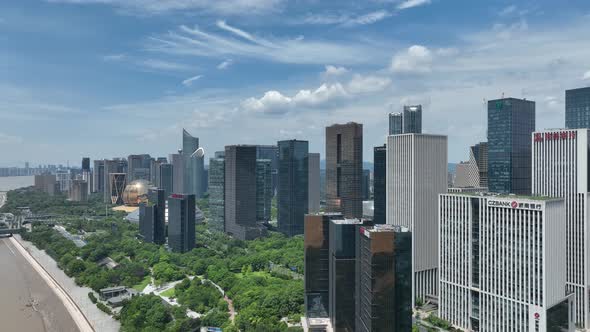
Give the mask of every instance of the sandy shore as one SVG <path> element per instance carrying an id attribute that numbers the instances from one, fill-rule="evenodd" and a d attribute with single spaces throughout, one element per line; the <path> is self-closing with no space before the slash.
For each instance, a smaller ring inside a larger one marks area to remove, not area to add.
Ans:
<path id="1" fill-rule="evenodd" d="M 72 278 L 68 277 L 57 265 L 53 259 L 43 251 L 36 248 L 32 243 L 22 240 L 19 235 L 15 235 L 14 240 L 19 242 L 23 247 L 43 268 L 60 286 L 66 292 L 83 314 L 94 330 L 98 332 L 114 332 L 119 331 L 120 323 L 108 315 L 101 311 L 92 303 L 88 297 L 88 293 L 92 291 L 90 288 L 77 286 Z"/>
<path id="2" fill-rule="evenodd" d="M 60 299 L 14 245 L 9 238 L 0 238 L 0 283 L 2 287 L 2 296 L 0 296 L 0 315 L 2 331 L 59 332 L 81 331 Z"/>

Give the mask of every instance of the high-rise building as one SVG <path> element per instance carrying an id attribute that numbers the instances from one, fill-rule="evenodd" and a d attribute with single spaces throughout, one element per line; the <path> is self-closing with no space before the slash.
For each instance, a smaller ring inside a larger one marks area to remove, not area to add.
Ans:
<path id="1" fill-rule="evenodd" d="M 224 212 L 225 216 L 225 232 L 241 240 L 253 239 L 264 235 L 264 227 L 257 223 L 256 198 L 256 156 L 256 146 L 252 145 L 234 145 L 225 147 L 225 196 L 224 200 L 225 208 Z"/>
<path id="2" fill-rule="evenodd" d="M 363 141 L 362 124 L 352 122 L 345 124 L 336 124 L 326 128 L 326 189 L 327 211 L 334 212 L 342 212 L 346 218 L 362 218 L 362 163 L 363 159 L 362 152 Z"/>
<path id="3" fill-rule="evenodd" d="M 168 199 L 169 222 L 168 225 L 168 244 L 172 251 L 184 253 L 192 250 L 195 246 L 195 211 L 196 213 L 195 207 L 196 199 L 194 194 L 171 194 Z"/>
<path id="4" fill-rule="evenodd" d="M 585 87 L 570 90 L 566 90 L 565 107 L 565 120 L 566 128 L 576 129 L 579 128 L 590 128 L 590 87 Z"/>
<path id="5" fill-rule="evenodd" d="M 71 188 L 72 174 L 68 171 L 64 171 L 66 172 L 58 172 L 54 175 L 56 175 L 56 179 L 58 186 L 60 192 L 65 193 L 69 193 L 69 192 Z"/>
<path id="6" fill-rule="evenodd" d="M 374 215 L 373 220 L 374 224 L 386 224 L 386 157 L 387 149 L 385 144 L 382 146 L 374 147 L 374 173 L 373 177 L 374 199 Z"/>
<path id="7" fill-rule="evenodd" d="M 257 159 L 265 159 L 271 161 L 271 168 L 272 186 L 273 198 L 277 194 L 278 180 L 278 171 L 279 165 L 278 158 L 278 146 L 274 145 L 257 145 Z"/>
<path id="8" fill-rule="evenodd" d="M 328 317 L 329 313 L 329 241 L 330 239 L 329 234 L 330 220 L 339 220 L 344 218 L 341 213 L 327 213 L 325 214 L 310 214 L 305 216 L 304 246 L 305 250 L 304 261 L 305 267 L 304 271 L 305 275 L 304 281 L 305 287 L 305 299 L 306 317 L 311 318 Z"/>
<path id="9" fill-rule="evenodd" d="M 124 181 L 123 188 L 118 192 L 119 188 L 113 188 L 112 185 L 115 184 L 120 185 L 122 180 L 120 175 L 116 176 L 118 181 L 114 182 L 110 181 L 112 180 L 110 175 L 113 174 L 127 173 L 127 160 L 117 158 L 110 160 L 104 160 L 104 203 L 115 204 L 117 203 L 113 202 L 113 197 L 119 197 L 112 194 L 122 195 L 126 182 L 126 175 Z"/>
<path id="10" fill-rule="evenodd" d="M 403 106 L 403 133 L 407 134 L 408 133 L 422 133 L 422 105 L 412 105 L 410 106 Z"/>
<path id="11" fill-rule="evenodd" d="M 209 162 L 209 211 L 210 209 L 209 227 L 220 232 L 224 232 L 224 212 L 225 206 L 224 202 L 225 164 L 224 154 L 222 155 L 216 152 L 215 155 L 220 157 L 211 158 Z"/>
<path id="12" fill-rule="evenodd" d="M 139 155 L 128 155 L 128 163 L 127 178 L 129 182 L 137 180 L 142 180 L 151 181 L 151 158 L 149 154 L 143 154 Z"/>
<path id="13" fill-rule="evenodd" d="M 165 231 L 165 220 L 166 198 L 164 189 L 154 188 L 150 188 L 148 192 L 148 201 L 140 204 L 139 209 L 139 225 L 140 233 L 144 241 L 159 244 L 164 244 L 166 240 Z"/>
<path id="14" fill-rule="evenodd" d="M 104 176 L 104 164 L 105 166 L 104 160 L 94 160 L 93 177 L 93 192 L 103 192 L 104 190 L 105 181 Z"/>
<path id="15" fill-rule="evenodd" d="M 308 167 L 308 213 L 320 213 L 320 153 L 309 153 L 308 156 L 309 160 Z"/>
<path id="16" fill-rule="evenodd" d="M 308 181 L 309 177 L 309 172 L 308 141 L 292 140 L 278 141 L 279 155 L 279 174 L 277 204 L 278 211 L 278 230 L 288 236 L 303 234 L 304 228 L 304 217 L 308 212 L 309 197 L 308 196 L 309 185 Z"/>
<path id="17" fill-rule="evenodd" d="M 164 190 L 164 198 L 169 197 L 169 195 L 173 193 L 174 184 L 174 180 L 173 165 L 168 163 L 162 163 L 157 165 L 156 169 L 158 173 L 157 179 L 158 177 L 157 187 Z"/>
<path id="18" fill-rule="evenodd" d="M 184 178 L 185 170 L 185 164 L 183 155 L 179 150 L 179 154 L 170 154 L 169 157 L 171 165 L 172 165 L 173 183 L 172 191 L 175 193 L 184 193 L 185 189 L 185 182 Z"/>
<path id="19" fill-rule="evenodd" d="M 193 136 L 184 129 L 183 130 L 183 145 L 182 154 L 185 167 L 184 168 L 184 193 L 195 194 L 198 199 L 204 194 L 202 179 L 203 181 L 204 163 L 204 150 L 199 147 L 199 138 Z"/>
<path id="20" fill-rule="evenodd" d="M 362 175 L 362 199 L 365 200 L 370 200 L 371 182 L 370 178 L 371 174 L 370 170 L 364 169 Z"/>
<path id="21" fill-rule="evenodd" d="M 441 317 L 463 330 L 474 331 L 574 331 L 574 294 L 566 296 L 566 229 L 564 203 L 562 199 L 554 199 L 495 195 L 485 196 L 465 194 L 440 194 L 440 283 L 439 312 Z"/>
<path id="22" fill-rule="evenodd" d="M 81 169 L 84 171 L 90 171 L 90 158 L 86 157 L 82 158 L 82 165 Z"/>
<path id="23" fill-rule="evenodd" d="M 470 147 L 470 155 L 468 171 L 468 181 L 469 187 L 488 188 L 488 142 L 482 142 Z"/>
<path id="24" fill-rule="evenodd" d="M 501 99 L 488 101 L 488 184 L 490 192 L 501 193 L 508 193 L 528 195 L 531 193 L 531 135 L 535 128 L 535 102 L 527 100 L 512 98 Z"/>
<path id="25" fill-rule="evenodd" d="M 258 222 L 268 222 L 271 218 L 271 207 L 273 194 L 272 189 L 272 177 L 271 160 L 259 159 L 256 162 L 256 214 Z"/>
<path id="26" fill-rule="evenodd" d="M 116 205 L 120 205 L 124 204 L 123 198 L 123 194 L 127 184 L 126 179 L 127 173 L 109 173 L 109 197 L 110 199 L 109 203 Z"/>
<path id="27" fill-rule="evenodd" d="M 400 135 L 388 136 L 387 147 L 387 173 L 386 177 L 387 191 L 387 224 L 398 225 L 409 228 L 412 233 L 413 250 L 412 254 L 413 268 L 413 294 L 412 299 L 423 299 L 428 295 L 437 295 L 438 289 L 438 195 L 447 192 L 447 136 L 419 134 L 404 134 Z"/>
<path id="28" fill-rule="evenodd" d="M 463 161 L 458 164 L 456 164 L 455 172 L 453 182 L 453 187 L 460 188 L 472 187 L 471 186 L 469 175 L 469 170 L 471 166 L 470 162 L 463 162 Z"/>
<path id="29" fill-rule="evenodd" d="M 411 331 L 412 327 L 412 237 L 408 228 L 390 225 L 377 225 L 373 227 L 361 227 L 358 233 L 356 260 L 356 331 L 361 332 L 396 331 Z"/>
<path id="30" fill-rule="evenodd" d="M 568 244 L 566 248 L 566 289 L 568 293 L 575 293 L 576 323 L 580 328 L 590 329 L 590 304 L 588 296 L 590 292 L 590 273 L 587 266 L 590 261 L 590 254 L 587 249 L 590 243 L 588 207 L 589 199 L 588 194 L 590 190 L 589 183 L 590 138 L 588 129 L 564 129 L 560 130 L 548 130 L 535 132 L 532 137 L 532 193 L 536 196 L 560 197 L 565 199 L 565 236 L 564 241 Z"/>
<path id="31" fill-rule="evenodd" d="M 389 116 L 389 135 L 395 135 L 402 134 L 403 132 L 403 114 L 398 112 L 399 113 L 390 113 Z"/>
<path id="32" fill-rule="evenodd" d="M 69 193 L 69 198 L 71 201 L 80 202 L 86 202 L 88 199 L 88 184 L 89 183 L 84 180 L 72 180 L 72 184 L 71 189 Z"/>
<path id="33" fill-rule="evenodd" d="M 57 187 L 56 175 L 52 174 L 41 174 L 34 176 L 34 188 L 39 191 L 46 193 L 52 196 L 54 195 Z"/>
<path id="34" fill-rule="evenodd" d="M 356 263 L 356 235 L 359 231 L 360 221 L 356 219 L 345 219 L 343 220 L 331 220 L 329 226 L 329 308 L 331 324 L 334 331 L 351 332 L 356 331 L 355 326 L 355 311 L 356 305 L 355 301 Z"/>

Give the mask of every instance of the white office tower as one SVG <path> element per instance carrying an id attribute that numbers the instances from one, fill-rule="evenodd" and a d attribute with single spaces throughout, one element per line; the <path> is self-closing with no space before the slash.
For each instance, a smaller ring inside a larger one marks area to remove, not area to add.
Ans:
<path id="1" fill-rule="evenodd" d="M 566 275 L 565 211 L 563 199 L 489 195 L 461 194 L 440 194 L 440 283 L 439 316 L 462 330 L 475 331 L 574 331 L 575 324 L 573 311 L 575 306 L 573 293 L 566 297 Z"/>
<path id="2" fill-rule="evenodd" d="M 412 233 L 413 297 L 413 301 L 418 298 L 423 299 L 429 295 L 437 296 L 438 289 L 438 195 L 447 192 L 447 136 L 419 134 L 388 135 L 387 147 L 386 178 L 387 224 L 398 225 L 409 228 Z"/>
<path id="3" fill-rule="evenodd" d="M 590 329 L 590 305 L 589 301 L 590 293 L 590 225 L 588 217 L 588 171 L 589 147 L 588 129 L 549 130 L 532 133 L 532 195 L 541 195 L 555 197 L 563 197 L 565 201 L 565 206 L 567 257 L 566 271 L 567 291 L 575 293 L 576 303 L 576 321 L 578 326 L 585 329 Z"/>

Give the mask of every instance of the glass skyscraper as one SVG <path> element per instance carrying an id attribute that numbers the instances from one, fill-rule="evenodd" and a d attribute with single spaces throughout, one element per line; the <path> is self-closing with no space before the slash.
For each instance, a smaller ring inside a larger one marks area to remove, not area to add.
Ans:
<path id="1" fill-rule="evenodd" d="M 422 133 L 422 105 L 413 105 L 411 106 L 404 106 L 403 111 L 403 133 Z"/>
<path id="2" fill-rule="evenodd" d="M 403 132 L 403 114 L 401 113 L 390 113 L 389 116 L 389 135 L 395 135 L 402 134 Z"/>
<path id="3" fill-rule="evenodd" d="M 332 212 L 342 212 L 346 218 L 362 218 L 362 163 L 363 129 L 362 124 L 352 122 L 345 124 L 336 124 L 326 128 L 326 191 L 327 211 Z"/>
<path id="4" fill-rule="evenodd" d="M 531 135 L 535 128 L 535 102 L 523 99 L 509 98 L 488 101 L 488 184 L 490 192 L 502 193 L 525 194 L 531 194 Z"/>
<path id="5" fill-rule="evenodd" d="M 184 163 L 184 174 L 183 178 L 184 184 L 184 193 L 195 194 L 198 199 L 203 195 L 203 185 L 204 159 L 204 150 L 199 149 L 199 138 L 193 136 L 184 129 L 183 130 L 183 147 L 182 152 Z"/>
<path id="6" fill-rule="evenodd" d="M 172 194 L 168 199 L 169 213 L 168 240 L 168 244 L 172 251 L 183 253 L 192 250 L 195 246 L 195 201 L 196 203 L 195 195 Z"/>
<path id="7" fill-rule="evenodd" d="M 357 233 L 356 278 L 356 331 L 361 332 L 396 331 L 411 331 L 412 315 L 412 236 L 408 228 L 390 225 L 377 225 L 373 227 L 361 227 Z"/>
<path id="8" fill-rule="evenodd" d="M 271 161 L 266 159 L 258 159 L 256 162 L 256 209 L 257 221 L 262 222 L 266 222 L 270 220 L 271 216 L 271 207 L 273 194 L 272 187 L 272 174 Z"/>
<path id="9" fill-rule="evenodd" d="M 386 224 L 386 154 L 387 150 L 386 145 L 382 146 L 374 147 L 374 178 L 373 182 L 374 198 L 374 215 L 373 222 L 376 224 Z"/>
<path id="10" fill-rule="evenodd" d="M 164 189 L 152 188 L 148 192 L 148 201 L 139 205 L 139 225 L 140 233 L 144 241 L 159 244 L 164 244 L 166 240 L 165 231 L 165 212 L 166 198 Z"/>
<path id="11" fill-rule="evenodd" d="M 225 168 L 225 159 L 216 157 L 217 158 L 211 158 L 209 162 L 209 201 L 210 217 L 209 226 L 213 229 L 222 232 L 224 231 L 224 190 Z M 223 155 L 216 152 L 215 156 L 221 156 Z"/>
<path id="12" fill-rule="evenodd" d="M 575 129 L 582 128 L 590 128 L 590 87 L 566 90 L 566 102 L 565 123 L 567 128 Z"/>
<path id="13" fill-rule="evenodd" d="M 278 227 L 279 231 L 288 236 L 303 234 L 304 230 L 304 217 L 308 212 L 308 192 L 309 188 L 308 183 L 309 174 L 308 145 L 307 141 L 292 140 L 278 141 L 279 155 L 279 168 L 278 195 L 277 200 L 278 206 Z"/>

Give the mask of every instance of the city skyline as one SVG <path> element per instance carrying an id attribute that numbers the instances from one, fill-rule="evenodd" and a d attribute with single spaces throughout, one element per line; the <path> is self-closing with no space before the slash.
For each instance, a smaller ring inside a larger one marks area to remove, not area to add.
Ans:
<path id="1" fill-rule="evenodd" d="M 356 7 L 350 1 L 294 4 L 283 1 L 256 1 L 231 5 L 186 1 L 158 6 L 156 2 L 103 1 L 25 1 L 0 4 L 0 30 L 3 34 L 0 94 L 5 97 L 0 106 L 0 119 L 9 125 L 0 129 L 0 148 L 7 153 L 0 166 L 20 166 L 25 162 L 74 164 L 85 155 L 93 160 L 142 153 L 164 157 L 180 148 L 176 133 L 183 127 L 202 140 L 205 151 L 223 150 L 223 146 L 240 143 L 267 144 L 286 139 L 308 139 L 311 151 L 323 151 L 323 128 L 329 124 L 355 121 L 365 125 L 364 160 L 370 160 L 373 146 L 383 145 L 388 126 L 384 118 L 389 112 L 401 112 L 404 104 L 423 104 L 423 132 L 449 135 L 449 162 L 466 161 L 469 146 L 485 140 L 485 101 L 503 96 L 535 100 L 537 107 L 537 130 L 555 126 L 564 127 L 565 90 L 590 86 L 590 48 L 587 42 L 589 4 L 576 0 L 565 5 L 544 1 L 524 5 L 496 0 L 483 7 L 466 1 L 450 4 L 444 1 L 373 1 Z M 225 51 L 215 43 L 203 50 L 180 42 L 182 38 L 200 39 L 199 34 L 230 43 Z M 31 60 L 31 54 L 43 54 L 43 61 Z M 172 42 L 175 48 L 164 47 L 163 42 Z"/>

